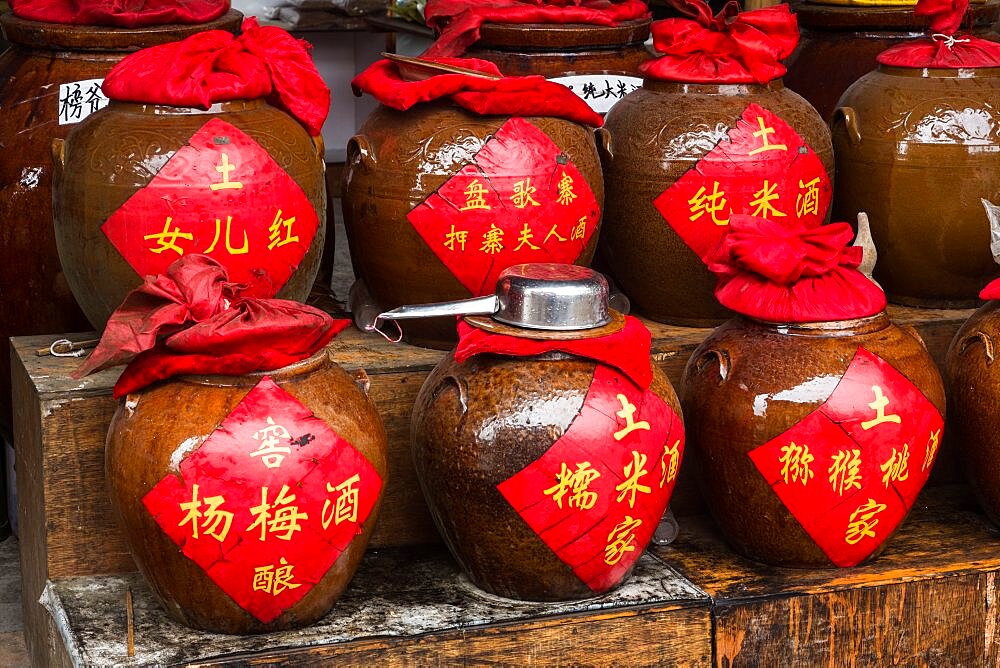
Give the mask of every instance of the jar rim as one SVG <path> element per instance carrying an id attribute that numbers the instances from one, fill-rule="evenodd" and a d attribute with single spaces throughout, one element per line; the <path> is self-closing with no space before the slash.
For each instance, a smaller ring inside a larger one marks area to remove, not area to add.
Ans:
<path id="1" fill-rule="evenodd" d="M 779 91 L 785 88 L 782 77 L 777 78 L 765 83 L 711 83 L 671 81 L 656 79 L 645 77 L 643 81 L 643 88 L 656 92 L 672 92 L 682 94 L 695 94 L 737 96 L 759 93 Z"/>
<path id="2" fill-rule="evenodd" d="M 267 376 L 276 381 L 284 379 L 288 379 L 323 368 L 335 363 L 326 345 L 311 356 L 280 368 L 268 371 L 257 371 L 239 375 L 213 374 L 183 374 L 167 380 L 172 380 L 189 384 L 219 387 L 251 387 L 256 385 L 263 377 Z"/>
<path id="3" fill-rule="evenodd" d="M 839 320 L 803 322 L 794 323 L 769 321 L 748 316 L 739 317 L 756 326 L 775 331 L 782 334 L 793 336 L 809 336 L 828 337 L 853 336 L 858 334 L 875 332 L 886 328 L 892 325 L 886 309 L 875 314 L 858 318 Z"/>

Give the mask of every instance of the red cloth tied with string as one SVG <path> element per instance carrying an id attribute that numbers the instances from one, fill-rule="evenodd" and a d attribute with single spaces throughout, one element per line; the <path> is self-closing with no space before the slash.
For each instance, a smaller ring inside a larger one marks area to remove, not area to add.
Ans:
<path id="1" fill-rule="evenodd" d="M 862 260 L 862 248 L 849 245 L 855 234 L 848 223 L 836 223 L 810 228 L 794 223 L 787 224 L 735 213 L 730 220 L 730 230 L 708 261 L 708 268 L 720 278 L 714 294 L 720 303 L 735 312 L 761 320 L 784 323 L 815 322 L 851 319 L 874 315 L 886 309 L 885 293 L 857 269 Z"/>
<path id="2" fill-rule="evenodd" d="M 15 16 L 34 21 L 65 24 L 130 28 L 169 24 L 192 24 L 212 21 L 227 12 L 230 6 L 229 0 L 11 0 L 10 7 Z"/>
<path id="3" fill-rule="evenodd" d="M 694 17 L 667 19 L 653 23 L 652 31 L 655 49 L 663 55 L 639 65 L 643 75 L 651 79 L 698 83 L 765 83 L 784 76 L 786 68 L 780 61 L 788 57 L 796 47 L 799 37 L 797 20 L 785 4 L 740 13 L 738 3 L 732 0 L 714 17 L 707 3 L 702 0 L 678 0 L 674 3 L 678 10 Z"/>
<path id="4" fill-rule="evenodd" d="M 624 327 L 619 331 L 603 336 L 570 340 L 541 340 L 491 333 L 473 326 L 461 319 L 458 324 L 459 341 L 454 355 L 457 362 L 462 363 L 476 355 L 491 354 L 518 357 L 529 357 L 551 352 L 561 352 L 592 360 L 619 370 L 643 390 L 649 389 L 653 376 L 650 356 L 651 344 L 651 333 L 636 317 L 626 315 Z"/>
<path id="5" fill-rule="evenodd" d="M 909 41 L 887 49 L 877 56 L 877 62 L 884 65 L 900 67 L 957 69 L 991 67 L 1000 67 L 1000 43 L 986 39 L 967 35 L 956 35 L 968 6 L 968 0 L 918 0 L 913 15 L 929 18 L 929 27 L 931 34 L 928 38 Z"/>
<path id="6" fill-rule="evenodd" d="M 105 79 L 102 88 L 106 96 L 113 100 L 208 109 L 213 103 L 234 100 L 246 100 L 264 97 L 299 120 L 312 136 L 318 134 L 329 112 L 330 92 L 320 76 L 309 53 L 310 45 L 278 27 L 260 27 L 253 17 L 244 21 L 239 37 L 222 30 L 205 31 L 179 41 L 143 49 L 126 57 L 112 69 Z"/>
<path id="7" fill-rule="evenodd" d="M 129 363 L 113 389 L 116 398 L 138 390 L 154 382 L 181 374 L 215 374 L 236 375 L 277 369 L 309 357 L 350 324 L 349 320 L 335 320 L 323 311 L 290 300 L 246 298 L 239 296 L 244 286 L 228 282 L 226 268 L 206 255 L 188 254 L 172 264 L 165 275 L 147 276 L 143 285 L 130 293 L 110 318 L 98 346 L 73 374 L 77 378 L 112 366 Z"/>
<path id="8" fill-rule="evenodd" d="M 501 78 L 486 78 L 462 74 L 439 74 L 420 81 L 410 81 L 404 78 L 395 63 L 385 59 L 376 62 L 353 79 L 352 86 L 357 96 L 362 91 L 375 97 L 380 103 L 398 110 L 406 110 L 420 103 L 447 97 L 464 109 L 483 115 L 540 116 L 558 117 L 599 128 L 603 123 L 602 117 L 591 109 L 589 105 L 564 86 L 537 75 L 518 77 L 503 77 L 494 63 L 479 59 L 435 58 L 427 60 L 494 75 Z"/>
<path id="9" fill-rule="evenodd" d="M 483 23 L 532 24 L 587 24 L 603 26 L 616 26 L 622 22 L 650 17 L 647 5 L 640 0 L 491 0 L 487 3 L 477 0 L 428 0 L 424 11 L 427 25 L 439 32 L 439 37 L 422 56 L 427 57 L 452 57 L 461 55 L 480 38 L 480 29 Z"/>

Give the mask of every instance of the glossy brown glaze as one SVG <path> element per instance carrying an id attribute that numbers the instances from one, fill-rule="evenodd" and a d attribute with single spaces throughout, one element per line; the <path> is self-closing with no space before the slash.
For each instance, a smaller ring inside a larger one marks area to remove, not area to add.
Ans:
<path id="1" fill-rule="evenodd" d="M 1000 173 L 996 158 L 1000 147 L 1000 68 L 956 70 L 879 67 L 848 88 L 841 99 L 833 127 L 833 138 L 837 162 L 837 184 L 832 212 L 836 220 L 855 221 L 858 211 L 867 212 L 878 256 L 874 275 L 893 302 L 924 307 L 965 308 L 979 305 L 978 292 L 1000 272 L 990 254 L 990 226 L 980 198 L 1000 203 Z"/>
<path id="2" fill-rule="evenodd" d="M 567 355 L 556 353 L 528 360 L 481 354 L 459 365 L 450 354 L 430 373 L 418 396 L 411 423 L 411 440 L 414 463 L 431 514 L 450 551 L 476 586 L 499 596 L 521 600 L 552 601 L 585 598 L 595 595 L 525 522 L 496 487 L 544 454 L 579 415 L 593 378 L 596 363 Z M 655 366 L 652 388 L 680 416 L 678 400 L 668 380 Z"/>
<path id="3" fill-rule="evenodd" d="M 375 303 L 386 310 L 405 305 L 468 298 L 471 294 L 438 258 L 409 221 L 406 215 L 470 162 L 494 132 L 503 125 L 507 117 L 475 115 L 447 102 L 432 102 L 402 112 L 381 106 L 374 111 L 348 145 L 343 188 L 344 218 L 355 276 L 364 280 Z M 577 167 L 587 181 L 599 205 L 603 207 L 604 191 L 600 163 L 592 130 L 563 119 L 534 117 L 526 119 L 544 132 Z M 451 347 L 456 340 L 454 319 L 450 317 L 408 322 L 404 328 L 407 342 L 440 350 Z M 597 244 L 599 226 L 575 264 L 589 265 Z"/>
<path id="4" fill-rule="evenodd" d="M 82 331 L 91 328 L 76 303 L 60 267 L 52 227 L 52 171 L 51 146 L 53 138 L 63 138 L 75 125 L 58 123 L 60 84 L 102 78 L 123 56 L 138 49 L 183 38 L 205 29 L 237 30 L 243 15 L 233 11 L 207 25 L 171 25 L 132 29 L 101 28 L 26 21 L 7 13 L 0 16 L 0 26 L 11 47 L 0 55 L 0 137 L 4 158 L 0 163 L 0 258 L 0 339 L 22 335 Z M 0 424 L 10 425 L 10 369 L 8 355 L 0 355 Z"/>
<path id="5" fill-rule="evenodd" d="M 325 239 L 326 193 L 322 148 L 293 117 L 261 100 L 218 103 L 206 110 L 114 102 L 76 127 L 65 141 L 63 165 L 58 165 L 53 192 L 54 220 L 57 246 L 70 288 L 90 321 L 99 331 L 127 294 L 143 280 L 101 231 L 102 224 L 138 190 L 149 184 L 163 165 L 207 122 L 216 117 L 239 128 L 265 149 L 302 189 L 316 212 L 320 224 L 305 257 L 276 297 L 305 302 L 318 270 Z"/>
<path id="6" fill-rule="evenodd" d="M 265 625 L 238 606 L 195 562 L 184 556 L 143 505 L 142 498 L 166 475 L 179 475 L 179 453 L 191 452 L 192 438 L 199 446 L 265 374 L 236 377 L 179 377 L 127 396 L 120 404 L 109 429 L 106 451 L 106 474 L 114 510 L 137 565 L 172 618 L 191 627 L 226 633 L 259 633 L 309 625 L 324 615 L 348 585 L 362 557 L 379 512 L 382 494 L 361 530 L 320 581 L 303 598 L 270 623 Z M 334 363 L 324 349 L 309 359 L 266 374 L 345 439 L 369 461 L 383 480 L 382 493 L 387 480 L 386 436 L 374 404 L 346 372 Z"/>
<path id="7" fill-rule="evenodd" d="M 840 97 L 849 86 L 876 67 L 876 56 L 884 50 L 905 40 L 926 37 L 927 19 L 913 15 L 913 5 L 872 7 L 827 5 L 811 2 L 792 3 L 800 28 L 800 41 L 795 51 L 786 61 L 788 71 L 784 78 L 786 85 L 800 94 L 813 105 L 825 120 L 830 121 Z M 992 0 L 986 3 L 972 3 L 965 15 L 962 30 L 983 37 L 1000 39 L 994 28 L 1000 17 L 1000 1 Z"/>
<path id="8" fill-rule="evenodd" d="M 914 384 L 944 415 L 945 395 L 942 380 L 922 341 L 909 329 L 893 325 L 884 313 L 861 320 L 797 325 L 777 325 L 737 318 L 720 327 L 693 353 L 685 371 L 684 414 L 688 441 L 707 505 L 730 545 L 744 556 L 773 565 L 792 567 L 833 567 L 830 560 L 787 509 L 747 453 L 791 428 L 825 402 L 861 346 L 888 362 Z M 870 557 L 878 554 L 885 542 Z"/>
<path id="9" fill-rule="evenodd" d="M 760 105 L 784 119 L 813 148 L 830 176 L 834 165 L 829 132 L 815 111 L 800 97 L 777 80 L 765 85 L 723 85 L 689 84 L 650 81 L 616 105 L 607 117 L 605 126 L 611 137 L 609 149 L 604 156 L 607 198 L 601 242 L 601 257 L 608 265 L 615 280 L 641 314 L 659 322 L 691 326 L 713 326 L 722 322 L 732 314 L 716 302 L 713 292 L 716 279 L 655 208 L 652 201 L 678 180 L 723 138 L 751 102 Z"/>

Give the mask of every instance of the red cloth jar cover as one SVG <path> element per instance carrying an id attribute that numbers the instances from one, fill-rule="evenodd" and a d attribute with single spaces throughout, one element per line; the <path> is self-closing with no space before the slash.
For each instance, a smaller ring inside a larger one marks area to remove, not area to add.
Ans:
<path id="1" fill-rule="evenodd" d="M 204 31 L 181 41 L 143 49 L 124 58 L 106 77 L 102 89 L 108 98 L 120 101 L 206 108 L 217 102 L 264 97 L 299 120 L 311 135 L 318 135 L 329 111 L 330 92 L 318 72 L 309 54 L 310 45 L 280 28 L 268 26 L 260 27 L 253 17 L 244 21 L 239 37 L 222 30 Z"/>
<path id="2" fill-rule="evenodd" d="M 548 81 L 543 76 L 503 77 L 494 63 L 478 59 L 440 58 L 426 58 L 430 61 L 482 72 L 498 78 L 487 78 L 461 74 L 440 74 L 417 82 L 404 79 L 396 64 L 388 60 L 379 60 L 353 79 L 352 84 L 356 94 L 366 92 L 385 105 L 398 110 L 406 110 L 419 103 L 447 97 L 466 110 L 483 115 L 543 116 L 558 117 L 599 128 L 604 121 L 585 102 L 561 84 Z"/>
<path id="3" fill-rule="evenodd" d="M 968 6 L 968 0 L 919 0 L 914 10 L 916 16 L 929 17 L 930 37 L 906 42 L 883 51 L 877 58 L 878 63 L 889 66 L 920 68 L 944 68 L 948 69 L 994 67 L 1000 67 L 1000 44 L 987 39 L 970 36 L 955 36 Z"/>
<path id="4" fill-rule="evenodd" d="M 663 55 L 641 65 L 640 70 L 649 79 L 698 83 L 765 83 L 783 76 L 787 68 L 779 61 L 790 56 L 798 43 L 799 35 L 796 19 L 785 4 L 740 13 L 738 2 L 730 0 L 714 18 L 708 4 L 702 0 L 677 0 L 676 6 L 678 10 L 693 17 L 665 19 L 654 23 L 652 29 L 654 48 Z"/>
<path id="5" fill-rule="evenodd" d="M 29 20 L 53 23 L 130 28 L 154 25 L 203 23 L 214 20 L 229 10 L 230 0 L 10 0 L 11 10 L 18 17 Z"/>
<path id="6" fill-rule="evenodd" d="M 787 224 L 735 213 L 730 220 L 730 230 L 709 260 L 708 267 L 720 278 L 714 294 L 721 304 L 738 313 L 760 320 L 783 323 L 817 322 L 861 318 L 879 313 L 887 306 L 884 292 L 857 269 L 862 260 L 863 248 L 849 245 L 855 233 L 848 223 L 836 223 L 810 228 L 800 224 Z"/>
<path id="7" fill-rule="evenodd" d="M 979 295 L 980 299 L 987 300 L 991 300 L 1000 299 L 1000 279 L 992 281 L 982 289 Z"/>
<path id="8" fill-rule="evenodd" d="M 309 357 L 325 345 L 350 324 L 349 320 L 335 320 L 323 311 L 290 300 L 246 298 L 239 296 L 245 286 L 229 282 L 225 268 L 210 257 L 199 254 L 188 254 L 172 264 L 165 275 L 147 276 L 144 285 L 132 292 L 110 318 L 99 345 L 73 375 L 78 378 L 115 365 L 129 363 L 114 387 L 115 398 L 120 397 L 160 380 L 181 374 L 217 374 L 236 375 L 277 369 Z"/>
<path id="9" fill-rule="evenodd" d="M 449 57 L 462 55 L 467 48 L 479 40 L 482 23 L 588 24 L 606 26 L 617 26 L 620 22 L 644 18 L 650 15 L 647 5 L 640 0 L 495 0 L 485 3 L 480 0 L 427 0 L 425 14 L 427 25 L 440 33 L 435 43 L 424 53 L 424 57 Z"/>

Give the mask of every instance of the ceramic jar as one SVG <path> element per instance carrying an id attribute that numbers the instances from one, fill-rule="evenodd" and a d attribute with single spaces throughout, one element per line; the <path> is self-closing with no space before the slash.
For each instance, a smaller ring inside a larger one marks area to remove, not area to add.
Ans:
<path id="1" fill-rule="evenodd" d="M 411 422 L 411 442 L 415 468 L 434 521 L 455 559 L 476 586 L 495 595 L 521 600 L 554 601 L 591 597 L 613 588 L 628 576 L 649 540 L 669 501 L 684 447 L 678 400 L 668 380 L 658 369 L 646 394 L 615 369 L 560 352 L 535 357 L 517 358 L 485 354 L 457 363 L 452 353 L 436 366 L 420 390 Z M 603 403 L 606 416 L 593 408 Z M 630 480 L 639 486 L 630 491 Z"/>
<path id="2" fill-rule="evenodd" d="M 710 511 L 731 547 L 742 555 L 776 566 L 801 567 L 851 566 L 876 555 L 904 518 L 926 480 L 940 444 L 945 404 L 944 386 L 933 361 L 914 330 L 892 324 L 885 313 L 856 320 L 799 324 L 780 324 L 737 318 L 718 328 L 693 354 L 685 371 L 684 412 L 692 455 Z"/>
<path id="3" fill-rule="evenodd" d="M 834 203 L 834 218 L 854 222 L 859 211 L 867 212 L 879 258 L 874 274 L 891 301 L 908 305 L 944 308 L 964 308 L 979 305 L 978 293 L 999 271 L 990 254 L 990 227 L 980 199 L 1000 202 L 1000 171 L 997 167 L 997 152 L 1000 148 L 1000 125 L 995 121 L 1000 104 L 1000 68 L 956 69 L 922 69 L 880 66 L 847 89 L 840 101 L 832 130 L 837 163 L 837 187 Z"/>
<path id="4" fill-rule="evenodd" d="M 173 378 L 124 397 L 112 421 L 107 439 L 106 470 L 112 506 L 137 565 L 171 618 L 190 626 L 221 633 L 257 633 L 306 626 L 326 614 L 348 584 L 358 566 L 378 515 L 387 474 L 385 430 L 373 403 L 367 396 L 367 377 L 360 371 L 352 378 L 322 351 L 306 360 L 275 371 L 239 376 L 194 376 Z"/>
<path id="5" fill-rule="evenodd" d="M 731 314 L 716 302 L 713 292 L 716 281 L 700 258 L 721 238 L 731 213 L 753 213 L 765 217 L 779 215 L 797 217 L 819 224 L 827 220 L 834 161 L 828 129 L 808 103 L 777 80 L 764 84 L 689 84 L 647 80 L 641 89 L 629 95 L 607 115 L 605 126 L 611 138 L 605 154 L 606 222 L 601 237 L 601 256 L 638 313 L 660 322 L 691 326 L 713 326 L 722 322 Z"/>
<path id="6" fill-rule="evenodd" d="M 52 227 L 52 161 L 50 148 L 53 138 L 63 138 L 89 113 L 107 102 L 100 92 L 100 82 L 110 69 L 130 51 L 177 40 L 206 29 L 238 30 L 242 16 L 234 10 L 212 22 L 198 25 L 166 25 L 131 29 L 89 26 L 73 26 L 24 20 L 7 13 L 0 16 L 0 26 L 11 47 L 0 55 L 0 137 L 5 155 L 0 164 L 0 219 L 12 228 L 0 236 L 0 340 L 11 336 L 82 331 L 90 327 L 77 305 L 59 263 Z M 0 423 L 10 424 L 10 369 L 8 355 L 0 355 Z"/>
<path id="7" fill-rule="evenodd" d="M 927 19 L 913 15 L 913 2 L 865 6 L 850 4 L 828 4 L 807 1 L 793 4 L 800 28 L 800 44 L 786 62 L 788 69 L 784 82 L 811 103 L 825 120 L 830 120 L 840 97 L 849 86 L 876 67 L 876 56 L 884 50 L 907 40 L 926 36 Z M 1000 18 L 1000 2 L 992 0 L 988 3 L 971 3 L 963 21 L 963 30 L 976 35 L 997 38 L 993 27 Z"/>
<path id="8" fill-rule="evenodd" d="M 480 116 L 439 100 L 400 112 L 380 105 L 348 144 L 343 191 L 344 218 L 354 271 L 381 309 L 492 294 L 501 270 L 517 263 L 542 262 L 589 265 L 595 250 L 604 198 L 603 180 L 593 130 L 560 118 Z M 408 343 L 447 350 L 455 342 L 455 326 L 452 317 L 410 322 L 404 330 Z"/>
<path id="9" fill-rule="evenodd" d="M 207 110 L 115 102 L 79 125 L 56 150 L 57 174 L 53 196 L 57 247 L 70 286 L 91 323 L 100 330 L 111 313 L 145 275 L 160 274 L 185 252 L 206 253 L 226 266 L 231 281 L 248 284 L 250 296 L 306 300 L 318 270 L 326 231 L 326 197 L 322 141 L 311 137 L 293 117 L 261 100 L 216 103 Z"/>

